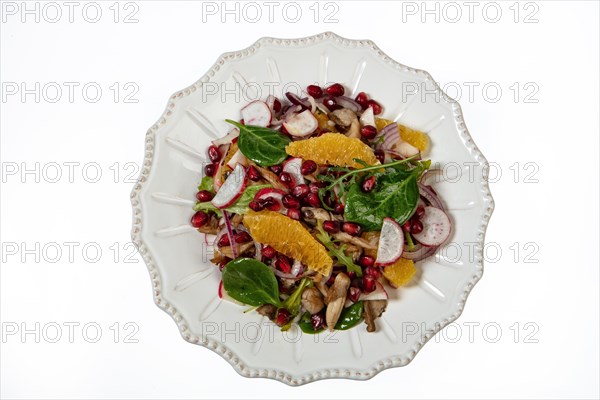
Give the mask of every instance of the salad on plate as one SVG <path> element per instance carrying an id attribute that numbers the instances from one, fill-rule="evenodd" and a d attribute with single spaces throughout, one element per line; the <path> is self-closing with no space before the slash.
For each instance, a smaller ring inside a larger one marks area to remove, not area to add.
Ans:
<path id="1" fill-rule="evenodd" d="M 295 324 L 305 333 L 350 329 L 364 321 L 368 332 L 377 331 L 376 321 L 387 308 L 388 292 L 414 282 L 417 262 L 432 255 L 450 236 L 452 225 L 439 196 L 427 182 L 432 161 L 423 159 L 429 147 L 429 137 L 424 133 L 380 117 L 383 106 L 362 91 L 353 99 L 346 96 L 344 85 L 336 83 L 325 88 L 310 84 L 302 97 L 288 91 L 283 100 L 273 96 L 251 102 L 241 109 L 241 117 L 226 121 L 233 127 L 228 134 L 212 142 L 207 154 L 212 163 L 206 165 L 198 190 L 191 225 L 206 236 L 206 243 L 212 242 L 214 251 L 212 261 L 222 272 L 218 293 L 221 298 L 246 306 L 271 320 L 285 331 Z"/>

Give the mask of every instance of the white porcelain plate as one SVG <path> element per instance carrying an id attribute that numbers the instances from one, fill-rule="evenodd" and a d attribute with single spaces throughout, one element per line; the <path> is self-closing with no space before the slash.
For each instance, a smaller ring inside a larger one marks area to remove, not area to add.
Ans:
<path id="1" fill-rule="evenodd" d="M 218 353 L 243 376 L 274 378 L 292 386 L 326 378 L 368 379 L 384 369 L 408 364 L 427 340 L 460 315 L 469 292 L 483 274 L 482 252 L 485 230 L 493 209 L 493 202 L 485 177 L 487 163 L 467 131 L 459 104 L 445 96 L 428 73 L 402 65 L 388 57 L 372 41 L 344 39 L 331 32 L 300 39 L 263 38 L 247 49 L 222 55 L 206 75 L 194 84 L 172 96 L 162 116 L 146 135 L 144 164 L 140 178 L 131 195 L 133 207 L 133 238 L 150 271 L 156 304 L 174 318 L 185 340 L 204 346 Z M 294 328 L 285 333 L 255 312 L 242 313 L 247 308 L 219 299 L 220 271 L 209 262 L 213 248 L 189 223 L 210 140 L 224 135 L 231 129 L 223 120 L 240 118 L 240 109 L 251 100 L 266 97 L 271 91 L 280 98 L 285 91 L 299 91 L 312 82 L 323 86 L 333 82 L 342 82 L 353 97 L 361 90 L 384 105 L 384 117 L 428 133 L 433 144 L 428 155 L 445 173 L 433 185 L 445 202 L 453 223 L 453 236 L 438 255 L 418 263 L 419 272 L 414 284 L 391 293 L 388 309 L 377 322 L 378 332 L 368 334 L 364 324 L 347 331 L 308 335 Z"/>

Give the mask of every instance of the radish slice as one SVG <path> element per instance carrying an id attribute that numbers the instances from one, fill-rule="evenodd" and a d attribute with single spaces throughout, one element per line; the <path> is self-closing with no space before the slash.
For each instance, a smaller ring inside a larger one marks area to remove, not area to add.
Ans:
<path id="1" fill-rule="evenodd" d="M 303 160 L 300 158 L 294 157 L 296 158 L 291 158 L 284 163 L 283 167 L 283 171 L 289 173 L 294 181 L 295 185 L 304 184 L 305 182 L 304 176 L 302 175 L 301 170 Z"/>
<path id="2" fill-rule="evenodd" d="M 262 101 L 257 100 L 250 103 L 241 110 L 242 116 L 245 125 L 250 125 L 255 126 L 266 127 L 270 124 L 272 117 L 271 111 L 267 104 Z"/>
<path id="3" fill-rule="evenodd" d="M 228 168 L 234 169 L 236 165 L 241 164 L 239 165 L 246 166 L 248 165 L 248 160 L 239 149 L 238 149 L 231 158 L 227 164 Z"/>
<path id="4" fill-rule="evenodd" d="M 214 180 L 213 181 L 213 188 L 216 193 L 219 190 L 223 183 L 221 179 L 223 170 L 225 167 L 225 160 L 231 144 L 227 144 L 219 147 L 220 152 L 225 155 L 220 160 L 216 171 L 213 176 Z"/>
<path id="5" fill-rule="evenodd" d="M 383 221 L 378 248 L 376 260 L 377 265 L 390 265 L 397 261 L 401 256 L 403 251 L 404 235 L 402 228 L 394 219 L 385 217 Z"/>
<path id="6" fill-rule="evenodd" d="M 367 293 L 362 292 L 359 298 L 359 301 L 368 300 L 384 300 L 388 299 L 388 294 L 384 287 L 380 282 L 376 282 L 376 288 L 373 292 Z"/>
<path id="7" fill-rule="evenodd" d="M 376 127 L 375 119 L 373 109 L 372 107 L 368 107 L 362 114 L 360 118 L 360 122 L 362 126 L 372 126 Z"/>
<path id="8" fill-rule="evenodd" d="M 229 144 L 240 135 L 238 134 L 240 133 L 238 128 L 234 128 L 226 135 L 225 136 L 218 139 L 213 140 L 212 143 L 213 145 L 218 146 L 222 145 Z"/>
<path id="9" fill-rule="evenodd" d="M 247 181 L 247 177 L 245 169 L 242 165 L 238 164 L 233 171 L 225 181 L 210 203 L 219 208 L 224 208 L 232 204 L 241 195 L 245 188 Z"/>
<path id="10" fill-rule="evenodd" d="M 255 199 L 263 200 L 269 197 L 271 197 L 279 203 L 280 207 L 279 212 L 283 214 L 287 214 L 287 208 L 283 206 L 282 199 L 286 192 L 280 189 L 272 188 L 265 188 L 258 191 L 255 196 Z"/>
<path id="11" fill-rule="evenodd" d="M 314 116 L 308 109 L 298 114 L 293 115 L 284 122 L 285 129 L 293 136 L 298 137 L 305 137 L 313 133 L 317 129 L 318 125 L 318 121 Z"/>
<path id="12" fill-rule="evenodd" d="M 422 232 L 413 235 L 414 238 L 424 245 L 429 246 L 439 246 L 447 240 L 451 232 L 451 222 L 447 215 L 441 209 L 427 206 L 429 207 L 425 207 L 425 213 L 421 219 L 423 226 Z"/>

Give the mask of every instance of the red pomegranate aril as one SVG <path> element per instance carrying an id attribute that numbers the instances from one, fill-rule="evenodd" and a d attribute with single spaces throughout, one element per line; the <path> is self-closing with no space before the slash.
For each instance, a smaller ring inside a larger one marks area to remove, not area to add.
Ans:
<path id="1" fill-rule="evenodd" d="M 221 154 L 217 146 L 211 145 L 208 149 L 208 155 L 211 161 L 214 163 L 218 162 L 221 158 Z"/>
<path id="2" fill-rule="evenodd" d="M 323 199 L 325 203 L 328 207 L 332 208 L 335 206 L 336 202 L 335 197 L 334 199 L 334 194 L 330 192 L 326 192 L 326 193 L 323 197 Z"/>
<path id="3" fill-rule="evenodd" d="M 351 280 L 355 278 L 356 276 L 356 275 L 355 271 L 346 271 L 346 274 Z"/>
<path id="4" fill-rule="evenodd" d="M 362 191 L 366 193 L 370 192 L 375 188 L 376 184 L 376 178 L 375 176 L 371 176 L 363 180 L 361 187 Z"/>
<path id="5" fill-rule="evenodd" d="M 370 140 L 374 138 L 377 134 L 377 130 L 375 126 L 367 125 L 363 127 L 362 128 L 360 132 L 362 136 L 366 139 Z"/>
<path id="6" fill-rule="evenodd" d="M 323 104 L 331 111 L 333 111 L 339 108 L 341 108 L 340 107 L 336 102 L 334 97 L 328 96 L 323 99 Z"/>
<path id="7" fill-rule="evenodd" d="M 419 219 L 420 219 L 424 216 L 425 212 L 425 210 L 423 206 L 419 205 L 416 210 L 415 213 L 416 217 Z"/>
<path id="8" fill-rule="evenodd" d="M 287 172 L 281 172 L 279 176 L 279 181 L 289 188 L 293 187 L 294 181 L 291 175 Z"/>
<path id="9" fill-rule="evenodd" d="M 305 184 L 299 184 L 294 187 L 292 191 L 292 195 L 297 198 L 300 199 L 307 195 L 310 191 L 309 186 Z"/>
<path id="10" fill-rule="evenodd" d="M 291 314 L 290 313 L 287 309 L 281 308 L 277 310 L 277 311 L 274 322 L 280 327 L 285 325 L 289 322 L 291 318 Z"/>
<path id="11" fill-rule="evenodd" d="M 411 233 L 411 220 L 407 221 L 402 225 L 403 230 L 409 233 Z"/>
<path id="12" fill-rule="evenodd" d="M 385 162 L 385 154 L 383 150 L 377 150 L 374 152 L 375 156 L 381 164 L 384 164 Z"/>
<path id="13" fill-rule="evenodd" d="M 220 263 L 219 264 L 219 270 L 222 272 L 227 263 L 224 261 Z"/>
<path id="14" fill-rule="evenodd" d="M 249 234 L 247 233 L 249 232 L 241 231 L 234 235 L 234 241 L 237 243 L 247 243 L 252 241 L 253 240 Z"/>
<path id="15" fill-rule="evenodd" d="M 279 211 L 281 207 L 280 203 L 272 197 L 270 196 L 266 198 L 261 200 L 261 204 L 262 204 L 264 208 L 266 208 L 271 211 Z"/>
<path id="16" fill-rule="evenodd" d="M 319 189 L 325 187 L 325 184 L 322 182 L 314 182 L 309 185 L 309 189 L 311 193 L 318 193 Z"/>
<path id="17" fill-rule="evenodd" d="M 202 211 L 198 211 L 193 215 L 191 219 L 191 223 L 194 228 L 199 228 L 203 226 L 208 222 L 210 218 L 207 213 L 206 213 Z"/>
<path id="18" fill-rule="evenodd" d="M 249 179 L 253 181 L 257 181 L 261 179 L 261 175 L 257 169 L 253 166 L 249 166 L 247 173 Z"/>
<path id="19" fill-rule="evenodd" d="M 314 98 L 317 99 L 323 96 L 323 92 L 322 88 L 316 85 L 309 85 L 307 88 L 307 93 Z"/>
<path id="20" fill-rule="evenodd" d="M 213 195 L 210 191 L 206 190 L 201 190 L 203 191 L 199 191 L 196 195 L 196 198 L 201 202 L 206 202 L 212 200 L 213 196 Z"/>
<path id="21" fill-rule="evenodd" d="M 221 247 L 230 246 L 230 242 L 229 237 L 227 234 L 223 234 L 220 238 L 217 243 L 218 247 Z"/>
<path id="22" fill-rule="evenodd" d="M 269 169 L 274 173 L 278 175 L 282 172 L 282 168 L 284 168 L 280 165 L 273 165 L 275 166 L 270 166 Z"/>
<path id="23" fill-rule="evenodd" d="M 317 165 L 315 161 L 311 160 L 304 160 L 302 164 L 301 169 L 301 173 L 302 175 L 306 175 L 311 174 L 316 171 L 317 167 Z"/>
<path id="24" fill-rule="evenodd" d="M 287 211 L 287 216 L 292 219 L 296 220 L 300 220 L 301 218 L 301 213 L 299 208 L 289 208 Z"/>
<path id="25" fill-rule="evenodd" d="M 368 97 L 366 93 L 365 92 L 361 92 L 356 96 L 355 101 L 363 108 L 361 109 L 366 109 L 368 106 Z"/>
<path id="26" fill-rule="evenodd" d="M 287 208 L 298 208 L 300 205 L 300 201 L 291 195 L 288 194 L 283 196 L 282 201 L 283 206 Z"/>
<path id="27" fill-rule="evenodd" d="M 375 258 L 371 256 L 367 255 L 363 255 L 359 258 L 358 262 L 360 266 L 366 268 L 374 266 L 375 262 Z"/>
<path id="28" fill-rule="evenodd" d="M 350 287 L 348 293 L 348 298 L 354 303 L 356 303 L 357 302 L 359 298 L 361 293 L 361 289 L 357 287 Z"/>
<path id="29" fill-rule="evenodd" d="M 321 202 L 317 193 L 309 193 L 304 199 L 305 202 L 309 205 L 313 207 L 319 207 L 321 206 Z"/>
<path id="30" fill-rule="evenodd" d="M 335 83 L 325 89 L 326 93 L 332 96 L 340 96 L 344 95 L 345 91 L 344 87 L 340 84 L 339 83 Z"/>
<path id="31" fill-rule="evenodd" d="M 317 331 L 325 327 L 326 319 L 325 314 L 322 310 L 321 312 L 312 315 L 311 318 L 311 323 L 314 331 Z"/>
<path id="32" fill-rule="evenodd" d="M 264 207 L 260 202 L 256 200 L 253 200 L 249 202 L 249 208 L 254 211 L 260 211 L 264 209 Z"/>
<path id="33" fill-rule="evenodd" d="M 373 266 L 372 266 L 365 268 L 364 273 L 364 274 L 368 276 L 372 276 L 373 278 L 377 279 L 381 276 L 381 272 L 378 267 Z"/>
<path id="34" fill-rule="evenodd" d="M 276 251 L 273 247 L 266 245 L 268 246 L 264 246 L 261 250 L 261 253 L 264 257 L 271 258 L 275 257 L 276 253 Z"/>
<path id="35" fill-rule="evenodd" d="M 206 176 L 213 176 L 217 168 L 216 164 L 207 164 L 206 166 L 205 164 L 204 171 Z"/>
<path id="36" fill-rule="evenodd" d="M 373 276 L 369 275 L 364 275 L 363 277 L 362 284 L 362 288 L 365 293 L 369 293 L 374 291 L 376 288 L 376 280 Z"/>
<path id="37" fill-rule="evenodd" d="M 329 286 L 333 285 L 334 282 L 336 277 L 337 273 L 332 273 L 329 279 L 327 280 L 326 285 Z"/>
<path id="38" fill-rule="evenodd" d="M 329 220 L 323 222 L 323 229 L 327 232 L 333 234 L 338 233 L 340 229 L 339 227 L 339 223 L 337 221 L 333 221 Z"/>
<path id="39" fill-rule="evenodd" d="M 273 104 L 273 110 L 276 114 L 277 113 L 280 111 L 281 111 L 282 106 L 280 101 L 276 98 L 275 97 Z"/>
<path id="40" fill-rule="evenodd" d="M 417 219 L 413 219 L 415 220 L 411 220 L 410 228 L 410 232 L 414 234 L 418 234 L 422 232 L 424 227 L 423 228 L 423 223 L 419 220 Z"/>
<path id="41" fill-rule="evenodd" d="M 367 105 L 373 108 L 373 112 L 376 116 L 377 115 L 381 114 L 382 110 L 382 108 L 380 104 L 374 100 L 369 100 Z"/>
<path id="42" fill-rule="evenodd" d="M 344 204 L 340 203 L 337 203 L 334 207 L 333 209 L 333 213 L 338 215 L 342 215 L 344 212 L 345 208 Z"/>
<path id="43" fill-rule="evenodd" d="M 275 267 L 285 273 L 290 273 L 291 271 L 291 265 L 287 257 L 283 255 L 279 254 L 281 255 L 278 255 L 276 260 L 275 263 Z"/>
<path id="44" fill-rule="evenodd" d="M 342 231 L 352 236 L 357 236 L 361 234 L 362 233 L 362 229 L 360 225 L 356 223 L 350 222 L 343 222 L 342 227 Z"/>

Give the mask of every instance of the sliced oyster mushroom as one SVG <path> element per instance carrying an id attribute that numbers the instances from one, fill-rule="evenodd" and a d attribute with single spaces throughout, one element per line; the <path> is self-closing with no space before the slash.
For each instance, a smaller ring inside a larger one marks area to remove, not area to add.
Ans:
<path id="1" fill-rule="evenodd" d="M 350 127 L 346 133 L 346 137 L 347 136 L 351 138 L 361 138 L 360 129 L 360 124 L 358 120 L 359 119 L 355 119 L 350 126 Z"/>
<path id="2" fill-rule="evenodd" d="M 350 284 L 350 279 L 345 273 L 338 273 L 334 281 L 333 285 L 329 290 L 325 302 L 328 304 L 326 312 L 326 323 L 330 331 L 333 330 L 343 309 L 346 299 L 346 294 Z"/>
<path id="3" fill-rule="evenodd" d="M 207 234 L 217 234 L 219 230 L 219 219 L 215 216 L 217 215 L 213 213 L 208 222 L 203 226 L 199 228 L 196 229 L 201 232 Z"/>
<path id="4" fill-rule="evenodd" d="M 352 111 L 346 108 L 342 108 L 334 111 L 328 114 L 329 119 L 335 123 L 338 126 L 342 128 L 349 128 L 354 121 L 357 120 L 356 114 Z"/>
<path id="5" fill-rule="evenodd" d="M 249 243 L 237 244 L 236 243 L 237 255 L 239 256 L 251 249 L 255 248 L 255 246 L 253 242 L 247 242 Z M 234 258 L 233 251 L 231 246 L 224 246 L 219 249 L 219 250 L 222 255 L 233 259 Z"/>
<path id="6" fill-rule="evenodd" d="M 340 221 L 344 218 L 340 215 L 336 215 L 322 208 L 306 207 L 302 207 L 301 209 L 305 222 L 306 222 L 312 225 L 316 225 L 318 220 L 324 221 L 331 220 Z"/>
<path id="7" fill-rule="evenodd" d="M 265 180 L 266 180 L 275 187 L 275 188 L 280 189 L 287 191 L 288 190 L 279 180 L 277 175 L 271 171 L 265 168 L 261 167 L 256 164 L 252 162 L 250 164 L 254 166 L 260 173 Z"/>
<path id="8" fill-rule="evenodd" d="M 269 304 L 264 304 L 256 309 L 256 313 L 257 312 L 261 315 L 265 316 L 270 319 L 274 319 L 277 311 L 277 307 L 273 305 Z"/>
<path id="9" fill-rule="evenodd" d="M 385 310 L 387 306 L 387 300 L 366 300 L 363 302 L 364 306 L 364 320 L 367 326 L 367 332 L 374 332 L 376 329 L 375 320 L 380 317 Z"/>
<path id="10" fill-rule="evenodd" d="M 314 287 L 310 287 L 305 289 L 302 294 L 301 299 L 301 303 L 304 308 L 311 314 L 315 314 L 322 310 L 325 305 L 323 301 L 323 297 L 321 293 L 318 289 Z"/>
<path id="11" fill-rule="evenodd" d="M 372 244 L 364 239 L 358 237 L 352 236 L 344 232 L 340 232 L 332 235 L 335 239 L 346 243 L 350 243 L 356 246 L 360 247 L 364 249 L 377 249 L 377 246 Z"/>

